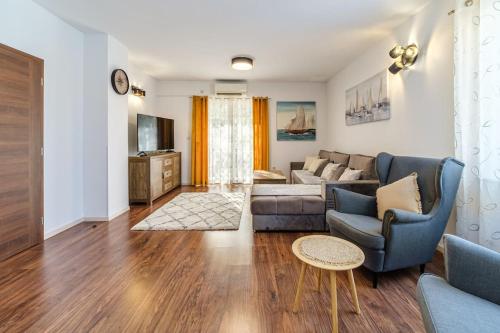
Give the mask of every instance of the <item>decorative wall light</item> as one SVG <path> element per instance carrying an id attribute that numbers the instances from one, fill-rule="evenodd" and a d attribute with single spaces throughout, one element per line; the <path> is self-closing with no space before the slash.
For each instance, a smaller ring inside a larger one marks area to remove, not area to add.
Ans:
<path id="1" fill-rule="evenodd" d="M 248 57 L 240 56 L 238 57 L 234 57 L 232 60 L 232 68 L 236 70 L 246 71 L 247 70 L 251 70 L 253 67 L 253 59 Z"/>
<path id="2" fill-rule="evenodd" d="M 146 95 L 146 91 L 136 86 L 132 85 L 131 88 L 132 93 L 134 96 L 145 97 Z"/>
<path id="3" fill-rule="evenodd" d="M 398 44 L 388 54 L 396 61 L 389 67 L 389 71 L 393 74 L 396 74 L 402 70 L 406 70 L 415 63 L 418 57 L 419 51 L 417 44 L 412 44 L 405 47 Z"/>

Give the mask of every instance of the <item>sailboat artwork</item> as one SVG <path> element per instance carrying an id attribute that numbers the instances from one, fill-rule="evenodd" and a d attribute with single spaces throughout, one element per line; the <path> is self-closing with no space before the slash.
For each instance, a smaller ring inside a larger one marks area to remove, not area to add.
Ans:
<path id="1" fill-rule="evenodd" d="M 388 77 L 387 70 L 385 70 L 378 74 L 356 86 L 346 91 L 346 112 L 345 117 L 347 126 L 354 125 L 377 121 L 386 120 L 390 119 L 390 102 L 388 86 Z"/>
<path id="2" fill-rule="evenodd" d="M 277 141 L 316 141 L 316 102 L 277 102 Z"/>

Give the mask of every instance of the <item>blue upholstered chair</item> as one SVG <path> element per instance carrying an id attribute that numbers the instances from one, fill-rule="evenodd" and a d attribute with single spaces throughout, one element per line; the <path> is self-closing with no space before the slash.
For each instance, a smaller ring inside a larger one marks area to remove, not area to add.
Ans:
<path id="1" fill-rule="evenodd" d="M 377 209 L 376 198 L 340 189 L 334 189 L 334 210 L 327 210 L 327 221 L 332 235 L 353 242 L 361 248 L 366 256 L 364 266 L 373 272 L 373 287 L 377 287 L 379 273 L 420 265 L 421 272 L 425 269 L 425 264 L 431 261 L 441 237 L 444 231 L 454 204 L 464 165 L 451 157 L 442 160 L 425 158 L 396 156 L 385 153 L 377 155 L 376 164 L 376 169 L 381 187 L 403 178 L 416 171 L 418 175 L 417 179 L 421 196 L 423 214 L 394 209 L 386 210 L 383 221 L 377 220 Z"/>
<path id="2" fill-rule="evenodd" d="M 476 332 L 487 333 L 500 332 L 500 254 L 452 235 L 445 235 L 444 241 L 445 249 L 445 265 L 446 275 L 445 279 L 429 274 L 424 274 L 420 277 L 417 287 L 417 297 L 427 333 L 457 333 Z"/>

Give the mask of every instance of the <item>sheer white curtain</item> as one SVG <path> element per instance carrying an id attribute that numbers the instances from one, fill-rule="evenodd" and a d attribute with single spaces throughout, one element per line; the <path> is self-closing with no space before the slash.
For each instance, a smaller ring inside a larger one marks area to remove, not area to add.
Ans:
<path id="1" fill-rule="evenodd" d="M 457 197 L 457 235 L 496 250 L 500 252 L 500 52 L 500 0 L 457 0 L 455 16 L 455 110 L 456 156 L 466 163 L 461 187 Z"/>
<path id="2" fill-rule="evenodd" d="M 209 154 L 208 163 L 209 183 L 214 184 L 230 184 L 234 183 L 251 184 L 253 176 L 253 135 L 251 99 L 247 98 L 233 98 L 213 97 L 209 98 L 208 113 L 208 133 L 209 137 L 208 146 Z"/>

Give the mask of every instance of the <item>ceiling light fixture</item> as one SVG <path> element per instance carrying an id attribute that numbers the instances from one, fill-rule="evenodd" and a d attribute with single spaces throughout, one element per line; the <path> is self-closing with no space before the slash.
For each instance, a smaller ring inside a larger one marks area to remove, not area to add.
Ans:
<path id="1" fill-rule="evenodd" d="M 232 68 L 236 70 L 244 71 L 251 70 L 253 67 L 253 59 L 252 59 L 248 57 L 244 57 L 240 56 L 241 57 L 234 57 L 232 60 Z"/>
<path id="2" fill-rule="evenodd" d="M 416 44 L 412 44 L 405 47 L 400 45 L 396 45 L 393 49 L 390 50 L 389 55 L 396 61 L 389 67 L 389 71 L 393 74 L 396 74 L 402 70 L 406 70 L 415 63 L 418 57 L 419 50 Z"/>

